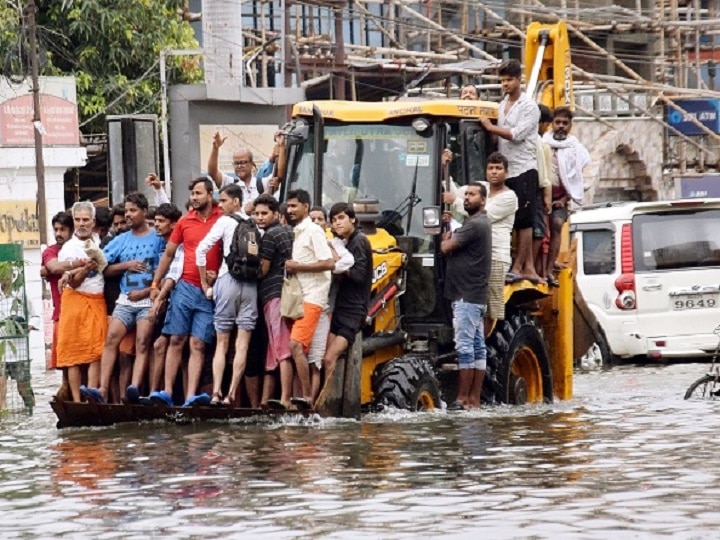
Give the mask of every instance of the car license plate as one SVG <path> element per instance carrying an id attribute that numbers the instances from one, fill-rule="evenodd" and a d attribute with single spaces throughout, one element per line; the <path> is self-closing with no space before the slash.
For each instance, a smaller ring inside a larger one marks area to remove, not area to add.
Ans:
<path id="1" fill-rule="evenodd" d="M 718 295 L 712 294 L 704 294 L 702 295 L 679 295 L 672 298 L 673 306 L 673 310 L 687 310 L 711 308 L 716 308 L 718 305 Z"/>

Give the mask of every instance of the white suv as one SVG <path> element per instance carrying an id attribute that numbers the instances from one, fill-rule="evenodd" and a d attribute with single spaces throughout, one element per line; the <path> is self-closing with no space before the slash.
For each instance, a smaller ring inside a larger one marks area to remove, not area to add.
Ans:
<path id="1" fill-rule="evenodd" d="M 578 264 L 576 282 L 586 302 L 595 315 L 602 330 L 598 347 L 603 353 L 603 363 L 609 363 L 613 357 L 626 358 L 640 356 L 655 358 L 691 357 L 712 355 L 718 344 L 718 337 L 712 331 L 720 322 L 720 199 L 686 199 L 643 203 L 614 203 L 578 212 L 571 216 L 571 231 L 577 238 Z"/>

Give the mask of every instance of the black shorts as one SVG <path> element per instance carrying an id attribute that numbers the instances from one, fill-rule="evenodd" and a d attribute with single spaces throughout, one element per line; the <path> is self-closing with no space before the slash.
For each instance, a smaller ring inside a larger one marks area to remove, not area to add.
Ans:
<path id="1" fill-rule="evenodd" d="M 546 236 L 547 230 L 547 219 L 548 215 L 545 213 L 543 192 L 539 189 L 536 201 L 533 226 L 533 238 L 538 239 L 542 239 Z"/>
<path id="2" fill-rule="evenodd" d="M 268 334 L 263 312 L 263 310 L 259 309 L 255 327 L 251 334 L 248 350 L 245 375 L 249 377 L 262 376 L 265 372 L 265 365 L 268 342 Z"/>
<path id="3" fill-rule="evenodd" d="M 515 216 L 514 229 L 516 230 L 532 228 L 535 218 L 535 211 L 538 189 L 538 173 L 536 169 L 531 169 L 515 177 L 506 180 L 506 185 L 515 192 L 518 199 L 518 209 Z"/>
<path id="4" fill-rule="evenodd" d="M 330 328 L 330 333 L 344 337 L 348 342 L 348 350 L 353 344 L 357 334 L 362 328 L 365 322 L 367 315 L 366 313 L 345 313 L 333 311 Z"/>

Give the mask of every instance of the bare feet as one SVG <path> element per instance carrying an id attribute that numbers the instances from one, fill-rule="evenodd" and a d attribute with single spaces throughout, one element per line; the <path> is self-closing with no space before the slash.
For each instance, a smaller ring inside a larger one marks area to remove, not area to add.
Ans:
<path id="1" fill-rule="evenodd" d="M 546 279 L 540 276 L 536 273 L 531 274 L 519 274 L 518 276 L 519 280 L 527 280 L 535 284 L 539 284 L 546 285 L 547 283 Z"/>

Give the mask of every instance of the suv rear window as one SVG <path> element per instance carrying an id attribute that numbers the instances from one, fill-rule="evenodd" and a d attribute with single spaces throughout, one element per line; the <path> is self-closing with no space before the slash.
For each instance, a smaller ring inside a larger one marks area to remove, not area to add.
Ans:
<path id="1" fill-rule="evenodd" d="M 720 209 L 708 209 L 704 210 L 688 210 L 673 212 L 642 214 L 636 215 L 633 219 L 633 240 L 634 264 L 636 272 L 715 266 L 720 266 L 720 246 L 718 242 L 718 231 L 720 231 Z"/>

